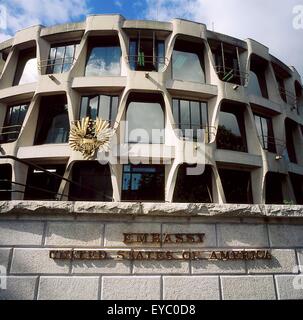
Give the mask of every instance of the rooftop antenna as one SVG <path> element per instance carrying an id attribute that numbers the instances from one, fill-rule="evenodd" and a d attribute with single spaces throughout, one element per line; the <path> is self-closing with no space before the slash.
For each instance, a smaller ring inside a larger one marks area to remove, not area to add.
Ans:
<path id="1" fill-rule="evenodd" d="M 216 23 L 212 22 L 212 30 L 214 33 L 215 29 L 215 24 Z"/>

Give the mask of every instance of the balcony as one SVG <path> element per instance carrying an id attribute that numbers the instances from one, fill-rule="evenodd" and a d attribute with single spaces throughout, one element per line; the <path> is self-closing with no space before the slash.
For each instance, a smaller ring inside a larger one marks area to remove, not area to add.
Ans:
<path id="1" fill-rule="evenodd" d="M 215 66 L 215 70 L 220 80 L 225 81 L 223 82 L 228 82 L 241 85 L 244 86 L 247 84 L 248 80 L 248 73 L 240 71 L 241 70 L 229 68 L 222 66 Z"/>
<path id="2" fill-rule="evenodd" d="M 169 62 L 168 58 L 161 56 L 147 56 L 142 52 L 141 54 L 137 55 L 128 55 L 126 58 L 128 63 L 129 63 L 131 70 L 140 71 L 153 71 L 162 72 L 168 66 Z"/>
<path id="3" fill-rule="evenodd" d="M 21 125 L 13 125 L 9 126 L 5 126 L 1 128 L 0 127 L 1 132 L 0 137 L 0 143 L 8 143 L 13 142 L 17 140 L 22 127 Z"/>

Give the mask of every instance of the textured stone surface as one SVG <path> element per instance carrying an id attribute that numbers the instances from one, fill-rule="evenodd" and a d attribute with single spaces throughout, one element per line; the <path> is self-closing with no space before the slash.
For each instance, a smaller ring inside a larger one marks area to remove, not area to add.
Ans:
<path id="1" fill-rule="evenodd" d="M 269 236 L 271 244 L 271 246 L 278 247 L 303 247 L 303 225 L 282 225 L 284 224 L 275 225 L 271 224 L 273 225 L 269 225 Z"/>
<path id="2" fill-rule="evenodd" d="M 0 201 L 0 214 L 31 214 L 35 215 L 42 214 L 69 214 L 73 212 L 73 206 L 74 206 L 73 202 L 65 201 L 26 201 L 15 200 L 11 201 Z"/>
<path id="3" fill-rule="evenodd" d="M 220 299 L 219 282 L 218 277 L 214 276 L 191 276 L 193 277 L 185 276 L 181 276 L 177 277 L 171 276 L 164 276 L 163 279 L 163 299 L 168 300 L 216 300 Z"/>
<path id="4" fill-rule="evenodd" d="M 6 222 L 0 220 L 0 245 L 42 245 L 42 237 L 44 224 L 39 222 L 10 221 Z"/>
<path id="5" fill-rule="evenodd" d="M 254 224 L 217 224 L 217 230 L 218 246 L 221 247 L 268 247 L 268 239 L 266 225 Z"/>
<path id="6" fill-rule="evenodd" d="M 275 276 L 277 285 L 278 298 L 282 300 L 295 299 L 303 299 L 303 275 L 301 274 L 296 276 L 288 275 L 281 275 Z M 299 288 L 298 286 L 296 290 L 296 284 L 299 284 Z"/>
<path id="7" fill-rule="evenodd" d="M 161 280 L 159 276 L 142 277 L 137 276 L 127 277 L 118 277 L 104 276 L 102 279 L 101 291 L 102 289 L 101 298 L 103 300 L 160 300 L 160 284 Z"/>
<path id="8" fill-rule="evenodd" d="M 185 261 L 180 261 L 176 260 L 178 261 L 134 261 L 133 264 L 133 273 L 138 274 L 184 274 L 184 273 L 188 274 L 189 272 L 189 262 Z"/>
<path id="9" fill-rule="evenodd" d="M 150 223 L 146 224 L 140 223 L 109 223 L 105 225 L 105 246 L 112 247 L 140 246 L 140 247 L 144 246 L 141 243 L 137 244 L 127 245 L 123 243 L 124 238 L 123 233 L 161 233 L 161 225 L 158 223 Z M 152 243 L 150 244 L 144 244 L 145 247 L 154 247 L 157 245 Z"/>
<path id="10" fill-rule="evenodd" d="M 142 206 L 140 203 L 122 202 L 74 202 L 74 213 L 79 214 L 84 214 L 82 213 L 90 214 L 94 214 L 98 213 L 114 215 L 125 215 L 123 214 L 132 215 L 137 215 L 142 213 Z"/>
<path id="11" fill-rule="evenodd" d="M 299 268 L 298 268 L 301 272 L 302 274 L 303 272 L 303 249 L 299 250 L 297 250 L 298 261 L 299 263 Z"/>
<path id="12" fill-rule="evenodd" d="M 126 215 L 175 216 L 203 216 L 208 217 L 213 216 L 222 217 L 220 216 L 229 217 L 297 217 L 299 218 L 303 216 L 303 206 L 295 205 L 257 205 L 235 204 L 207 204 L 185 203 L 145 203 L 107 202 L 86 202 L 56 201 L 0 201 L 0 215 L 22 214 L 35 215 L 48 214 L 57 215 L 76 214 Z"/>
<path id="13" fill-rule="evenodd" d="M 0 300 L 33 300 L 35 296 L 35 289 L 37 278 L 37 277 L 12 276 L 8 276 L 7 279 L 7 289 L 5 290 L 0 290 Z"/>
<path id="14" fill-rule="evenodd" d="M 294 268 L 297 264 L 296 260 L 295 251 L 293 250 L 281 250 L 275 249 L 277 250 L 271 250 L 272 256 L 272 260 L 257 260 L 247 261 L 247 267 L 249 273 L 293 273 Z"/>
<path id="15" fill-rule="evenodd" d="M 163 234 L 168 233 L 203 233 L 205 234 L 203 243 L 199 243 L 195 244 L 191 243 L 187 244 L 173 244 L 165 243 L 164 242 L 163 247 L 176 247 L 176 246 L 184 248 L 188 247 L 192 248 L 199 247 L 215 247 L 216 245 L 216 234 L 215 225 L 213 224 L 190 224 L 186 223 L 188 224 L 163 224 L 162 227 L 162 232 Z"/>
<path id="16" fill-rule="evenodd" d="M 70 260 L 55 260 L 49 258 L 49 249 L 34 249 L 20 248 L 18 249 L 14 249 L 13 256 L 12 260 L 11 273 L 18 274 L 40 274 L 67 273 L 69 272 Z"/>
<path id="17" fill-rule="evenodd" d="M 196 261 L 192 261 L 192 273 L 195 274 L 229 274 L 238 273 L 236 274 L 246 273 L 245 261 L 212 261 L 202 260 L 198 260 Z"/>
<path id="18" fill-rule="evenodd" d="M 223 299 L 228 300 L 271 300 L 276 299 L 273 276 L 221 276 L 222 286 L 222 295 Z"/>
<path id="19" fill-rule="evenodd" d="M 72 264 L 72 273 L 77 274 L 85 273 L 94 274 L 130 274 L 131 270 L 131 262 L 129 261 L 115 261 L 111 260 L 91 261 L 87 261 L 75 260 Z"/>
<path id="20" fill-rule="evenodd" d="M 98 298 L 99 277 L 48 277 L 42 276 L 40 279 L 38 293 L 38 300 L 97 300 Z"/>
<path id="21" fill-rule="evenodd" d="M 100 246 L 102 242 L 103 232 L 104 224 L 96 223 L 74 222 L 49 222 L 47 228 L 46 245 L 65 246 L 96 246 Z"/>
<path id="22" fill-rule="evenodd" d="M 7 269 L 8 269 L 8 265 L 10 252 L 11 250 L 7 248 L 3 248 L 1 249 L 0 250 L 0 266 L 2 266 L 6 268 Z"/>

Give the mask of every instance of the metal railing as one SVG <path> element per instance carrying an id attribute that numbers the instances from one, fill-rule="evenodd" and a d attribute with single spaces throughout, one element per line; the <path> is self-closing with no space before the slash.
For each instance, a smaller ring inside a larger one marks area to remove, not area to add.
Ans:
<path id="1" fill-rule="evenodd" d="M 248 81 L 248 73 L 241 71 L 237 69 L 228 68 L 223 66 L 215 66 L 215 70 L 218 76 L 221 80 L 225 82 L 229 82 L 238 84 L 242 85 L 246 85 Z"/>
<path id="2" fill-rule="evenodd" d="M 263 149 L 267 150 L 267 151 L 275 153 L 282 156 L 286 148 L 286 143 L 284 140 L 278 139 L 272 136 L 258 135 L 260 136 L 258 136 L 261 142 Z M 267 143 L 267 147 L 266 145 Z"/>
<path id="3" fill-rule="evenodd" d="M 282 87 L 279 87 L 279 92 L 281 97 L 285 102 L 291 106 L 291 110 L 293 111 L 296 110 L 299 115 L 299 99 L 291 92 Z"/>
<path id="4" fill-rule="evenodd" d="M 178 130 L 179 134 L 179 138 L 182 138 L 186 140 L 192 139 L 194 140 L 198 140 L 197 134 L 193 134 L 199 130 L 204 130 L 204 135 L 201 136 L 205 138 L 200 142 L 209 143 L 215 139 L 217 131 L 217 128 L 213 126 L 203 126 L 195 125 L 187 123 L 175 123 L 174 122 L 173 127 L 174 130 Z M 186 133 L 191 133 L 192 130 L 192 134 L 187 136 Z M 188 130 L 188 132 L 185 131 Z"/>
<path id="5" fill-rule="evenodd" d="M 12 142 L 18 139 L 22 126 L 20 125 L 13 125 L 11 126 L 5 126 L 0 128 L 1 133 L 0 134 L 0 143 L 5 143 Z M 10 138 L 10 135 L 13 135 L 13 138 Z"/>
<path id="6" fill-rule="evenodd" d="M 43 172 L 44 173 L 49 175 L 62 181 L 62 180 L 79 187 L 85 190 L 100 194 L 104 197 L 113 202 L 113 197 L 104 194 L 103 191 L 98 191 L 92 188 L 83 185 L 79 183 L 49 171 L 46 169 L 27 160 L 17 158 L 17 157 L 9 155 L 0 156 L 0 160 L 3 159 L 10 159 L 28 166 Z M 42 188 L 16 182 L 5 179 L 1 179 L 0 182 L 3 182 L 17 185 L 39 191 L 55 195 L 55 200 L 59 201 L 63 196 L 68 197 L 69 200 L 76 201 L 80 199 L 74 198 L 69 195 L 61 193 L 58 191 L 54 191 Z M 25 194 L 26 191 L 10 189 L 0 189 L 0 192 L 14 192 L 21 193 Z"/>
<path id="7" fill-rule="evenodd" d="M 167 57 L 159 56 L 155 56 L 135 55 L 130 55 L 126 56 L 126 59 L 132 69 L 139 71 L 151 71 L 151 69 L 161 72 L 164 68 L 168 66 L 169 62 L 168 58 Z"/>
<path id="8" fill-rule="evenodd" d="M 55 68 L 57 66 L 61 66 L 61 72 L 59 73 L 62 73 L 64 69 L 63 69 L 65 65 L 69 65 L 69 69 L 73 66 L 76 60 L 75 58 L 71 57 L 66 58 L 65 56 L 65 58 L 51 59 L 40 60 L 38 63 L 38 68 L 40 71 L 44 68 L 46 68 L 45 72 L 47 73 L 45 74 L 51 74 Z"/>

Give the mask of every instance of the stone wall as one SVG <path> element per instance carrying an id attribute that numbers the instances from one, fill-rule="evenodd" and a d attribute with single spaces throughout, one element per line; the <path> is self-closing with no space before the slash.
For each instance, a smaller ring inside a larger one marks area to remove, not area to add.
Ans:
<path id="1" fill-rule="evenodd" d="M 0 264 L 7 269 L 7 290 L 0 290 L 0 299 L 144 299 L 303 299 L 303 289 L 294 289 L 293 281 L 297 282 L 303 267 L 303 206 L 262 206 L 228 205 L 105 203 L 41 202 L 11 201 L 0 203 Z M 255 249 L 270 248 L 273 256 L 272 260 L 210 261 L 206 260 L 192 261 L 130 261 L 102 260 L 98 261 L 84 260 L 54 260 L 49 258 L 49 251 L 56 249 L 96 248 L 125 249 L 132 246 L 123 243 L 124 232 L 164 233 L 205 233 L 205 241 L 197 245 L 179 245 L 163 244 L 162 248 L 147 244 L 144 249 L 196 249 L 207 250 Z"/>

